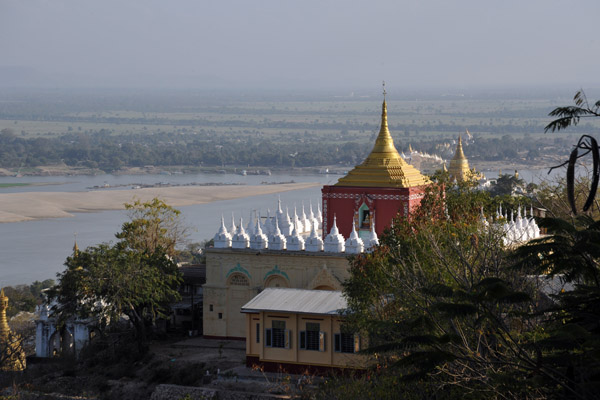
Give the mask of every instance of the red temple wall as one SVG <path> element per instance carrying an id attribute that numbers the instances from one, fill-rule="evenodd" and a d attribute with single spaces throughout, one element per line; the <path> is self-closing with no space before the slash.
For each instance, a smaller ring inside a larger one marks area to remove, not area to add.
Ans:
<path id="1" fill-rule="evenodd" d="M 322 190 L 324 228 L 323 238 L 329 233 L 333 224 L 334 215 L 336 216 L 337 224 L 341 234 L 347 238 L 351 232 L 353 219 L 364 202 L 372 212 L 371 216 L 374 220 L 377 236 L 381 235 L 386 228 L 390 226 L 392 220 L 400 211 L 400 215 L 409 215 L 420 203 L 424 191 L 424 187 L 404 188 L 384 188 L 324 186 Z"/>

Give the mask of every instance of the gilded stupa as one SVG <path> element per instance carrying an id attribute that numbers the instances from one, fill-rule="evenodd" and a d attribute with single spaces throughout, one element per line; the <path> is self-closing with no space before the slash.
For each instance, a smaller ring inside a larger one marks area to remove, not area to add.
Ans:
<path id="1" fill-rule="evenodd" d="M 20 371 L 24 370 L 26 365 L 25 354 L 21 344 L 21 338 L 16 334 L 11 331 L 7 320 L 6 311 L 8 307 L 8 297 L 4 295 L 4 291 L 2 288 L 0 291 L 0 371 Z"/>
<path id="2" fill-rule="evenodd" d="M 407 188 L 420 186 L 430 184 L 429 179 L 421 174 L 416 168 L 406 162 L 400 155 L 394 145 L 394 143 L 388 128 L 387 115 L 387 108 L 384 90 L 384 100 L 382 106 L 381 127 L 374 146 L 371 152 L 364 161 L 349 172 L 345 177 L 341 178 L 335 186 L 364 187 L 397 188 Z"/>
<path id="3" fill-rule="evenodd" d="M 448 172 L 451 180 L 464 181 L 471 173 L 469 166 L 468 161 L 463 152 L 461 136 L 459 134 L 455 155 L 451 160 L 449 166 Z"/>

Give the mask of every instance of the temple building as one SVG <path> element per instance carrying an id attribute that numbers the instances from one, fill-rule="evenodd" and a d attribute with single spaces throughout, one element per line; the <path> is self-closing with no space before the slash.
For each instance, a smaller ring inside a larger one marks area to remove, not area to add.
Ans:
<path id="1" fill-rule="evenodd" d="M 10 372 L 11 371 L 15 372 L 24 370 L 26 366 L 26 359 L 20 336 L 10 330 L 7 319 L 6 313 L 8 306 L 9 299 L 4 293 L 3 288 L 0 291 L 0 371 Z"/>
<path id="2" fill-rule="evenodd" d="M 369 237 L 372 226 L 379 236 L 398 213 L 403 216 L 409 216 L 414 209 L 418 207 L 423 196 L 425 187 L 430 184 L 430 180 L 402 158 L 396 148 L 388 128 L 387 117 L 387 105 L 384 97 L 382 106 L 381 127 L 373 149 L 366 159 L 333 185 L 322 187 L 323 217 L 323 235 L 330 231 L 336 223 L 341 234 L 347 237 L 356 229 L 359 237 L 365 239 Z"/>
<path id="3" fill-rule="evenodd" d="M 395 147 L 387 125 L 387 108 L 384 96 L 382 107 L 381 128 L 372 151 L 362 164 L 358 165 L 334 185 L 322 187 L 322 211 L 317 204 L 316 212 L 311 203 L 308 208 L 283 207 L 280 200 L 273 216 L 269 211 L 265 217 L 253 213 L 247 226 L 240 217 L 238 224 L 233 218 L 227 227 L 223 218 L 214 238 L 214 247 L 206 249 L 206 283 L 203 287 L 203 334 L 208 338 L 247 338 L 247 322 L 239 309 L 267 288 L 286 288 L 339 291 L 349 275 L 348 255 L 368 252 L 380 243 L 378 237 L 397 214 L 408 216 L 419 204 L 430 181 L 416 169 L 403 160 Z"/>
<path id="4" fill-rule="evenodd" d="M 459 182 L 464 181 L 472 176 L 478 179 L 479 175 L 470 169 L 468 162 L 468 160 L 465 156 L 463 151 L 461 135 L 459 135 L 455 154 L 453 158 L 451 159 L 448 171 L 449 175 L 451 181 L 455 180 Z"/>

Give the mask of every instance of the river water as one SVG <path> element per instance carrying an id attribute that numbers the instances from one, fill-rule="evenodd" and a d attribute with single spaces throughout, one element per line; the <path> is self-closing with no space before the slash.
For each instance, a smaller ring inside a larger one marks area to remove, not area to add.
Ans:
<path id="1" fill-rule="evenodd" d="M 105 211 L 92 213 L 78 213 L 73 217 L 11 223 L 0 223 L 0 286 L 21 284 L 51 278 L 64 269 L 63 262 L 72 252 L 75 233 L 80 248 L 114 240 L 114 234 L 120 230 L 121 225 L 127 218 L 124 211 Z M 118 175 L 51 177 L 0 177 L 0 183 L 41 183 L 45 185 L 0 188 L 0 193 L 53 191 L 62 192 L 87 191 L 89 187 L 107 185 L 127 185 L 124 189 L 130 189 L 133 184 L 152 184 L 161 182 L 175 184 L 198 183 L 241 183 L 252 185 L 264 182 L 317 182 L 323 185 L 336 183 L 340 176 L 323 174 L 305 175 L 274 174 L 270 176 L 259 175 L 209 174 L 188 174 L 184 175 Z M 265 215 L 269 207 L 272 212 L 276 209 L 278 194 L 270 194 L 189 206 L 180 207 L 185 224 L 189 227 L 189 241 L 197 242 L 211 238 L 219 228 L 221 215 L 225 215 L 228 226 L 233 212 L 237 221 L 242 215 L 246 222 L 254 209 Z M 293 208 L 295 202 L 300 208 L 302 200 L 308 208 L 310 200 L 315 207 L 320 201 L 320 187 L 281 193 L 282 203 Z M 525 182 L 535 182 L 545 178 L 547 170 L 518 171 Z M 485 172 L 488 177 L 496 177 L 495 173 Z"/>

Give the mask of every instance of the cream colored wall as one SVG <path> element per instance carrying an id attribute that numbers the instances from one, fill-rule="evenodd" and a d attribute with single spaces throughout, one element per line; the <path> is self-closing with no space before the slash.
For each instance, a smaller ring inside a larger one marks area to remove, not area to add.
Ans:
<path id="1" fill-rule="evenodd" d="M 246 354 L 250 356 L 258 356 L 261 361 L 310 365 L 328 367 L 347 367 L 364 368 L 367 360 L 364 356 L 356 354 L 334 352 L 334 334 L 340 333 L 341 322 L 339 318 L 326 315 L 315 315 L 261 312 L 257 314 L 246 314 L 246 326 L 248 330 L 246 342 Z M 266 328 L 272 328 L 272 320 L 279 320 L 286 321 L 286 328 L 292 332 L 290 349 L 265 347 L 264 337 Z M 325 351 L 304 350 L 299 348 L 299 332 L 306 329 L 306 323 L 320 323 L 320 331 L 325 332 Z M 256 322 L 261 324 L 260 343 L 256 343 Z"/>
<path id="2" fill-rule="evenodd" d="M 206 283 L 204 287 L 203 314 L 203 327 L 205 336 L 232 337 L 246 337 L 246 328 L 244 316 L 240 312 L 240 308 L 260 292 L 267 282 L 293 288 L 313 289 L 319 286 L 330 287 L 337 290 L 341 289 L 341 282 L 349 277 L 349 264 L 345 254 L 318 253 L 229 249 L 206 249 Z M 229 284 L 234 274 L 245 275 L 248 279 L 249 286 L 238 286 Z M 218 318 L 218 313 L 222 313 L 223 319 Z M 214 307 L 210 312 L 210 305 Z"/>

